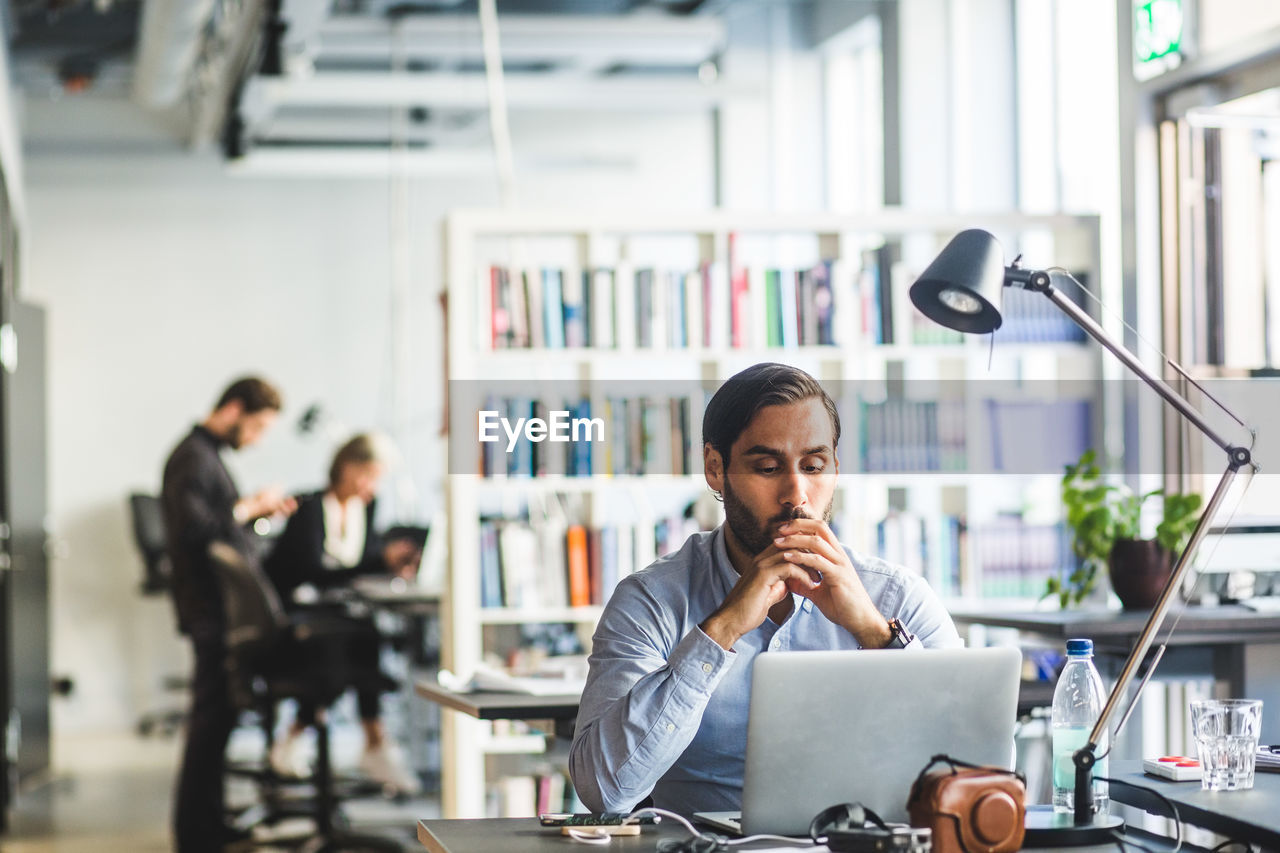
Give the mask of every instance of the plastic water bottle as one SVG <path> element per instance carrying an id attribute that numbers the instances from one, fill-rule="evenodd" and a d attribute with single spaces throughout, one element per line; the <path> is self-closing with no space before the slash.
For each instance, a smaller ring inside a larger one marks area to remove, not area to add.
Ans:
<path id="1" fill-rule="evenodd" d="M 1072 639 L 1067 642 L 1067 661 L 1059 677 L 1054 694 L 1052 709 L 1053 804 L 1055 812 L 1073 812 L 1075 805 L 1075 773 L 1074 754 L 1085 745 L 1106 701 L 1106 695 L 1101 678 L 1093 662 L 1093 642 L 1088 639 Z M 1108 807 L 1108 785 L 1094 778 L 1095 812 L 1106 813 Z M 1107 759 L 1101 759 L 1093 766 L 1094 777 L 1107 775 Z M 1097 749 L 1099 756 L 1108 748 L 1105 732 Z"/>

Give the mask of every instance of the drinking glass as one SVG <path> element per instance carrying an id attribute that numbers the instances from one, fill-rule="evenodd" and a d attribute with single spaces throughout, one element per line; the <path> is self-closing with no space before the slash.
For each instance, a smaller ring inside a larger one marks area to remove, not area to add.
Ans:
<path id="1" fill-rule="evenodd" d="M 1229 699 L 1191 702 L 1192 724 L 1202 771 L 1202 790 L 1237 790 L 1252 789 L 1254 782 L 1256 753 L 1261 723 L 1263 703 L 1259 700 Z"/>

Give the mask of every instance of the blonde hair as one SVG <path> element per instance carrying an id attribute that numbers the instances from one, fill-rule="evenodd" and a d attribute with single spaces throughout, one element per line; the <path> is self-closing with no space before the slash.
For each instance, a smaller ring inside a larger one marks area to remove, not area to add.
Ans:
<path id="1" fill-rule="evenodd" d="M 362 433 L 354 436 L 341 446 L 334 455 L 329 472 L 329 484 L 331 488 L 337 487 L 343 468 L 349 465 L 377 462 L 387 463 L 389 455 L 386 443 L 380 436 L 370 433 Z"/>

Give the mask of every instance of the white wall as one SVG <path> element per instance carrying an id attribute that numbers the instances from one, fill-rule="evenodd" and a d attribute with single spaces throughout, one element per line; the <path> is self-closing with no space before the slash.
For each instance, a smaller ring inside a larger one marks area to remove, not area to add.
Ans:
<path id="1" fill-rule="evenodd" d="M 1280 5 L 1271 0 L 1202 0 L 1191 8 L 1198 10 L 1197 52 L 1201 55 L 1210 55 L 1280 26 Z M 1190 21 L 1184 21 L 1184 31 L 1191 26 Z"/>
<path id="2" fill-rule="evenodd" d="M 233 376 L 258 371 L 281 385 L 287 405 L 280 424 L 264 443 L 232 459 L 243 492 L 273 482 L 297 489 L 320 485 L 332 449 L 326 440 L 297 434 L 293 423 L 306 405 L 317 401 L 349 428 L 389 427 L 392 409 L 389 375 L 389 190 L 387 181 L 228 178 L 214 155 L 195 156 L 180 149 L 163 125 L 125 102 L 84 97 L 27 103 L 25 126 L 29 220 L 25 296 L 48 307 L 50 355 L 51 530 L 61 546 L 52 571 L 53 671 L 76 679 L 76 695 L 54 703 L 55 732 L 129 727 L 137 714 L 163 699 L 155 687 L 161 674 L 186 669 L 186 645 L 173 634 L 169 603 L 137 596 L 141 568 L 129 532 L 125 495 L 133 489 L 156 490 L 167 453 Z M 526 206 L 703 209 L 711 204 L 711 130 L 707 116 L 554 115 L 513 122 L 516 152 L 562 149 L 565 138 L 633 164 L 616 173 L 521 176 L 521 197 Z M 451 207 L 497 204 L 493 180 L 416 180 L 412 186 L 412 399 L 408 401 L 411 428 L 403 443 L 414 465 L 422 518 L 440 503 L 437 433 L 441 387 L 441 325 L 437 304 L 440 216 Z"/>

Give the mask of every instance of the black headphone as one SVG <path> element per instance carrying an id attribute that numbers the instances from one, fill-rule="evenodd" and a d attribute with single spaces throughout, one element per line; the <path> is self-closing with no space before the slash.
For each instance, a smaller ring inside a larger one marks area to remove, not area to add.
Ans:
<path id="1" fill-rule="evenodd" d="M 833 832 L 844 832 L 863 829 L 868 821 L 881 830 L 888 832 L 888 828 L 884 821 L 872 810 L 863 806 L 859 803 L 843 803 L 828 807 L 816 815 L 811 822 L 809 828 L 809 836 L 817 845 L 818 841 Z"/>

